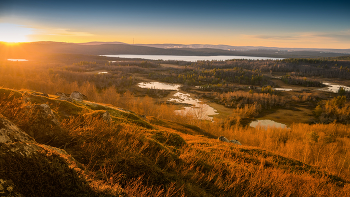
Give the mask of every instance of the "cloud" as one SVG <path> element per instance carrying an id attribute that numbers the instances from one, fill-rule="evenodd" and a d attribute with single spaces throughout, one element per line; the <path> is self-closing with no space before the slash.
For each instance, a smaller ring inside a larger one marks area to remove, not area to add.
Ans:
<path id="1" fill-rule="evenodd" d="M 288 33 L 284 35 L 277 35 L 271 34 L 265 35 L 267 34 L 261 35 L 242 35 L 245 37 L 262 40 L 271 41 L 275 41 L 296 42 L 306 42 L 304 41 L 311 42 L 319 42 L 320 40 L 336 42 L 346 42 L 350 41 L 350 30 L 345 30 L 347 31 L 331 32 L 327 33 L 321 32 L 304 32 Z"/>
<path id="2" fill-rule="evenodd" d="M 261 39 L 274 40 L 297 40 L 298 38 L 297 36 L 293 36 L 287 35 L 283 36 L 279 35 L 251 35 L 252 37 Z"/>
<path id="3" fill-rule="evenodd" d="M 68 29 L 46 29 L 44 30 L 39 30 L 38 34 L 44 35 L 57 36 L 69 36 L 82 37 L 86 37 L 93 36 L 95 35 L 87 32 L 79 32 L 71 31 Z"/>
<path id="4" fill-rule="evenodd" d="M 344 31 L 336 32 L 319 34 L 316 36 L 328 38 L 332 38 L 339 41 L 350 41 L 350 30 L 346 30 L 348 31 Z"/>

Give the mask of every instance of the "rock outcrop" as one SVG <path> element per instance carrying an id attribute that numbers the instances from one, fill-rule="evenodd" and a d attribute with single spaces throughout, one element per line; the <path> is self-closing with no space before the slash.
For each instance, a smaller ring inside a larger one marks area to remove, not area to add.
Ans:
<path id="1" fill-rule="evenodd" d="M 235 140 L 231 140 L 228 142 L 240 145 L 242 145 L 239 141 Z"/>
<path id="2" fill-rule="evenodd" d="M 0 144 L 10 143 L 19 142 L 33 142 L 34 140 L 34 139 L 24 132 L 22 131 L 15 125 L 0 114 Z"/>
<path id="3" fill-rule="evenodd" d="M 234 140 L 229 140 L 225 137 L 223 136 L 221 136 L 217 139 L 223 142 L 234 143 L 235 144 L 242 145 L 238 140 L 232 139 Z"/>
<path id="4" fill-rule="evenodd" d="M 226 137 L 222 136 L 221 135 L 218 139 L 221 141 L 225 142 L 229 142 L 229 141 Z"/>
<path id="5" fill-rule="evenodd" d="M 43 143 L 53 138 L 56 134 L 60 132 L 61 129 L 59 120 L 58 120 L 48 104 L 38 104 L 34 105 L 29 105 L 27 106 L 28 110 L 28 114 L 31 122 L 30 126 L 28 123 L 26 130 L 28 134 L 34 138 L 39 142 Z"/>
<path id="6" fill-rule="evenodd" d="M 102 115 L 102 119 L 109 124 L 112 122 L 112 119 L 108 111 L 105 111 Z"/>
<path id="7" fill-rule="evenodd" d="M 83 94 L 77 91 L 75 91 L 70 94 L 70 98 L 77 101 L 87 100 L 87 96 L 86 96 Z"/>
<path id="8" fill-rule="evenodd" d="M 71 102 L 74 100 L 65 94 L 66 93 L 57 92 L 56 95 L 60 97 L 57 99 L 61 100 L 65 100 Z"/>
<path id="9" fill-rule="evenodd" d="M 92 190 L 85 178 L 83 166 L 74 160 L 66 151 L 56 148 L 38 143 L 31 137 L 15 125 L 0 114 L 0 196 L 54 196 L 81 196 L 99 196 L 96 192 Z"/>

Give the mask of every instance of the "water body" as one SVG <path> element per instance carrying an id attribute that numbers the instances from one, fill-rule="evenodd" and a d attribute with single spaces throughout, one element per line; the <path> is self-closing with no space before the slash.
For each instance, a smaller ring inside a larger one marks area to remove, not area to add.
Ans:
<path id="1" fill-rule="evenodd" d="M 221 61 L 233 59 L 240 59 L 259 60 L 281 60 L 285 58 L 260 57 L 250 56 L 185 56 L 165 55 L 126 55 L 120 54 L 122 55 L 102 55 L 100 56 L 112 57 L 127 58 L 131 58 L 136 59 L 134 58 L 140 59 L 159 60 L 163 60 L 168 61 L 166 60 L 185 61 L 195 62 L 198 61 L 208 61 L 217 60 Z"/>
<path id="2" fill-rule="evenodd" d="M 181 85 L 176 84 L 172 84 L 156 82 L 142 82 L 137 85 L 142 88 L 152 89 L 169 90 L 174 90 L 178 91 L 181 86 Z"/>
<path id="3" fill-rule="evenodd" d="M 9 61 L 27 61 L 29 60 L 23 59 L 6 59 Z"/>
<path id="4" fill-rule="evenodd" d="M 264 128 L 271 127 L 282 128 L 286 128 L 288 127 L 284 124 L 276 122 L 272 120 L 255 120 L 257 121 L 252 121 L 250 124 L 250 126 L 255 128 L 259 126 Z"/>
<path id="5" fill-rule="evenodd" d="M 167 101 L 170 101 L 180 103 L 189 104 L 193 106 L 189 107 L 184 107 L 184 108 L 180 110 L 176 110 L 175 112 L 183 115 L 190 114 L 198 118 L 199 119 L 212 121 L 214 119 L 211 116 L 218 114 L 216 109 L 213 108 L 208 105 L 203 103 L 200 100 L 191 98 L 190 94 L 180 92 L 179 89 L 182 86 L 178 84 L 172 84 L 156 82 L 143 82 L 138 84 L 139 87 L 144 88 L 152 89 L 169 90 L 173 90 L 178 91 Z"/>
<path id="6" fill-rule="evenodd" d="M 338 93 L 339 88 L 342 87 L 347 91 L 350 91 L 350 87 L 349 87 L 342 85 L 335 84 L 327 82 L 323 82 L 324 86 L 325 85 L 329 87 L 322 88 L 317 90 L 325 91 L 329 92 Z"/>
<path id="7" fill-rule="evenodd" d="M 181 103 L 190 104 L 193 106 L 189 107 L 184 107 L 184 109 L 174 111 L 176 112 L 183 115 L 190 114 L 199 119 L 212 121 L 213 119 L 214 118 L 209 116 L 218 115 L 217 110 L 213 108 L 208 105 L 203 103 L 200 100 L 191 98 L 190 94 L 179 92 L 178 92 L 173 95 L 174 98 L 169 99 L 169 101 L 171 101 Z"/>
<path id="8" fill-rule="evenodd" d="M 274 90 L 281 91 L 292 91 L 294 89 L 282 88 L 274 88 Z"/>

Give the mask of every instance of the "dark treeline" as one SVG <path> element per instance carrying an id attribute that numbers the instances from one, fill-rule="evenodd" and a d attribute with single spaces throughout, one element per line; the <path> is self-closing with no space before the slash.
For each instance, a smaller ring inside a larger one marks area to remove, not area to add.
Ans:
<path id="1" fill-rule="evenodd" d="M 281 79 L 282 81 L 288 84 L 297 85 L 308 87 L 323 87 L 326 86 L 322 83 L 318 81 L 314 80 L 307 80 L 306 77 L 299 77 L 295 76 L 285 75 L 286 76 L 282 76 Z"/>
<path id="2" fill-rule="evenodd" d="M 248 70 L 237 67 L 232 68 L 222 69 L 207 69 L 201 68 L 189 69 L 183 68 L 185 69 L 177 69 L 173 71 L 166 74 L 162 73 L 156 73 L 154 72 L 149 74 L 150 78 L 167 82 L 174 83 L 179 83 L 187 85 L 207 85 L 209 84 L 214 85 L 216 84 L 225 85 L 228 83 L 236 83 L 248 85 L 273 85 L 273 82 L 269 81 L 269 78 L 263 76 L 259 70 Z"/>
<path id="3" fill-rule="evenodd" d="M 235 68 L 237 67 L 249 70 L 259 70 L 262 72 L 289 72 L 296 76 L 304 76 L 308 77 L 313 76 L 321 76 L 331 78 L 335 78 L 350 79 L 350 61 L 325 60 L 321 59 L 285 59 L 283 60 L 262 60 L 258 61 L 248 60 L 241 60 L 219 61 L 203 61 L 197 62 L 192 64 L 193 67 L 198 68 L 212 69 Z"/>

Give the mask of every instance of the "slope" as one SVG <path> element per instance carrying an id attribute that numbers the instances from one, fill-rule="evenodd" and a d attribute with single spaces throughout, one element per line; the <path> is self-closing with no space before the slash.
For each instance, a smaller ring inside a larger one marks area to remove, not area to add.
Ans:
<path id="1" fill-rule="evenodd" d="M 130 111 L 112 106 L 80 99 L 69 99 L 63 100 L 62 96 L 44 94 L 28 90 L 22 91 L 0 88 L 0 109 L 2 121 L 9 125 L 8 119 L 16 124 L 8 128 L 20 127 L 13 131 L 0 128 L 1 136 L 7 136 L 21 132 L 22 140 L 0 140 L 0 150 L 1 158 L 10 158 L 1 161 L 0 177 L 2 181 L 0 191 L 12 195 L 19 194 L 31 196 L 43 196 L 48 193 L 57 192 L 54 188 L 61 187 L 64 195 L 75 195 L 79 192 L 84 195 L 169 196 L 316 196 L 320 195 L 331 196 L 349 196 L 350 192 L 349 180 L 342 179 L 316 167 L 254 147 L 244 146 L 218 141 L 216 137 L 194 126 L 150 117 L 143 117 Z M 25 179 L 15 174 L 26 174 Z M 23 156 L 25 151 L 30 152 L 29 156 Z M 64 179 L 59 177 L 70 177 Z"/>

